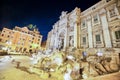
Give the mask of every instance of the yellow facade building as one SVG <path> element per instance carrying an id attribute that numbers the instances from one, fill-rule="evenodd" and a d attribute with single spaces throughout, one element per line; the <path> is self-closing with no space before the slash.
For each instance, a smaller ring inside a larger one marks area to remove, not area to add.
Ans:
<path id="1" fill-rule="evenodd" d="M 23 53 L 33 52 L 39 49 L 40 49 L 41 45 L 42 38 L 42 34 L 41 36 L 39 31 L 35 29 L 32 31 L 30 30 L 26 27 L 20 28 L 22 27 L 14 26 L 16 27 L 12 30 L 13 29 L 3 28 L 3 29 L 0 36 L 0 44 L 4 45 L 5 46 L 10 50 L 11 50 Z"/>

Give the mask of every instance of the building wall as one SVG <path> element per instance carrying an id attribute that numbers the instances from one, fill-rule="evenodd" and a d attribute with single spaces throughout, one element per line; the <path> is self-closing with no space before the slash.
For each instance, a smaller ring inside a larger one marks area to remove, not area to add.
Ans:
<path id="1" fill-rule="evenodd" d="M 29 52 L 31 50 L 36 50 L 40 49 L 41 45 L 42 37 L 38 31 L 31 31 L 26 27 L 21 28 L 17 26 L 12 30 L 7 28 L 3 28 L 3 30 L 2 30 L 0 39 L 1 41 L 0 42 L 5 44 L 7 46 L 11 47 L 11 50 L 13 50 L 21 52 Z"/>
<path id="2" fill-rule="evenodd" d="M 92 6 L 86 10 L 82 12 L 81 12 L 79 8 L 75 8 L 74 10 L 69 13 L 63 11 L 60 17 L 59 21 L 58 21 L 53 25 L 53 29 L 50 31 L 52 32 L 49 38 L 48 39 L 48 43 L 55 47 L 56 48 L 60 49 L 60 48 L 64 49 L 72 47 L 79 48 L 87 48 L 85 49 L 92 48 L 118 48 L 119 51 L 120 49 L 120 17 L 119 4 L 117 0 L 101 0 L 101 1 Z M 54 42 L 57 42 L 57 44 L 52 43 Z M 46 47 L 50 47 L 49 45 Z"/>

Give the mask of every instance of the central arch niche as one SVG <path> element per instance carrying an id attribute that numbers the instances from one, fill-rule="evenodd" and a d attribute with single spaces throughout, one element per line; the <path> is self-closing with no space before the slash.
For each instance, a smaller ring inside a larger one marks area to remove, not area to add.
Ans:
<path id="1" fill-rule="evenodd" d="M 61 50 L 64 48 L 65 40 L 65 30 L 62 30 L 59 34 L 59 38 L 58 45 L 58 49 Z"/>

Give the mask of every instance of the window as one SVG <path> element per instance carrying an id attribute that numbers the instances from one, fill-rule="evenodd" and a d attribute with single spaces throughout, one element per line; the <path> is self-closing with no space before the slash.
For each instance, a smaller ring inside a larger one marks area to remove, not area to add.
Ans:
<path id="1" fill-rule="evenodd" d="M 35 34 L 32 35 L 35 36 Z"/>
<path id="2" fill-rule="evenodd" d="M 37 40 L 40 41 L 40 39 Z"/>
<path id="3" fill-rule="evenodd" d="M 32 48 L 32 46 L 29 47 Z"/>
<path id="4" fill-rule="evenodd" d="M 115 33 L 116 39 L 120 39 L 120 29 L 119 31 L 115 31 Z"/>
<path id="5" fill-rule="evenodd" d="M 13 38 L 13 36 L 10 37 Z"/>
<path id="6" fill-rule="evenodd" d="M 97 23 L 98 21 L 98 16 L 96 14 L 93 18 L 94 23 Z"/>
<path id="7" fill-rule="evenodd" d="M 8 39 L 10 37 L 8 34 Z"/>
<path id="8" fill-rule="evenodd" d="M 112 1 L 110 0 L 106 0 L 106 2 Z"/>
<path id="9" fill-rule="evenodd" d="M 86 25 L 84 20 L 81 25 L 83 26 L 81 27 L 85 27 Z"/>
<path id="10" fill-rule="evenodd" d="M 0 39 L 0 43 L 2 41 L 1 37 Z"/>
<path id="11" fill-rule="evenodd" d="M 38 49 L 38 48 L 39 47 L 35 48 Z"/>
<path id="12" fill-rule="evenodd" d="M 93 7 L 92 10 L 93 10 L 97 8 Z"/>
<path id="13" fill-rule="evenodd" d="M 83 44 L 86 44 L 86 37 L 83 37 Z"/>
<path id="14" fill-rule="evenodd" d="M 115 9 L 113 8 L 109 10 L 110 17 L 115 17 L 116 15 Z"/>
<path id="15" fill-rule="evenodd" d="M 32 39 L 34 40 L 34 36 Z"/>
<path id="16" fill-rule="evenodd" d="M 100 35 L 98 35 L 100 34 L 96 35 L 96 42 L 100 42 L 101 40 L 100 39 Z"/>
<path id="17" fill-rule="evenodd" d="M 24 45 L 24 43 L 20 44 L 23 45 Z"/>
<path id="18" fill-rule="evenodd" d="M 4 41 L 7 43 L 8 41 L 9 40 Z"/>
<path id="19" fill-rule="evenodd" d="M 31 40 L 28 41 L 31 42 Z"/>
<path id="20" fill-rule="evenodd" d="M 36 43 L 39 44 L 39 42 Z"/>
<path id="21" fill-rule="evenodd" d="M 30 32 L 27 33 L 30 34 Z"/>
<path id="22" fill-rule="evenodd" d="M 4 34 L 1 35 L 4 36 Z"/>

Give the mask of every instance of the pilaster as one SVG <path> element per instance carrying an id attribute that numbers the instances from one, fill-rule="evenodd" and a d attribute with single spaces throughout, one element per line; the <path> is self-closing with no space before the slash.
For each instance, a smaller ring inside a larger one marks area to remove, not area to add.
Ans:
<path id="1" fill-rule="evenodd" d="M 112 47 L 111 41 L 110 34 L 108 26 L 108 23 L 106 14 L 106 10 L 104 9 L 103 8 L 100 12 L 100 14 L 102 25 L 103 33 L 105 44 L 105 45 L 107 48 Z"/>
<path id="2" fill-rule="evenodd" d="M 55 43 L 54 46 L 56 50 L 58 47 L 58 33 L 56 31 L 55 39 Z"/>
<path id="3" fill-rule="evenodd" d="M 88 16 L 87 19 L 88 32 L 88 38 L 89 48 L 93 48 L 93 42 L 92 29 L 92 23 L 91 19 L 92 21 L 91 16 Z"/>
<path id="4" fill-rule="evenodd" d="M 68 38 L 68 30 L 66 26 L 65 33 L 64 44 L 64 48 L 65 50 L 68 46 L 69 44 L 68 41 L 69 43 Z"/>
<path id="5" fill-rule="evenodd" d="M 117 6 L 119 13 L 120 15 L 120 0 L 116 0 Z"/>
<path id="6" fill-rule="evenodd" d="M 79 48 L 79 36 L 78 31 L 79 33 L 79 27 L 77 26 L 79 26 L 77 22 L 75 22 L 74 25 L 74 46 L 75 48 Z"/>

